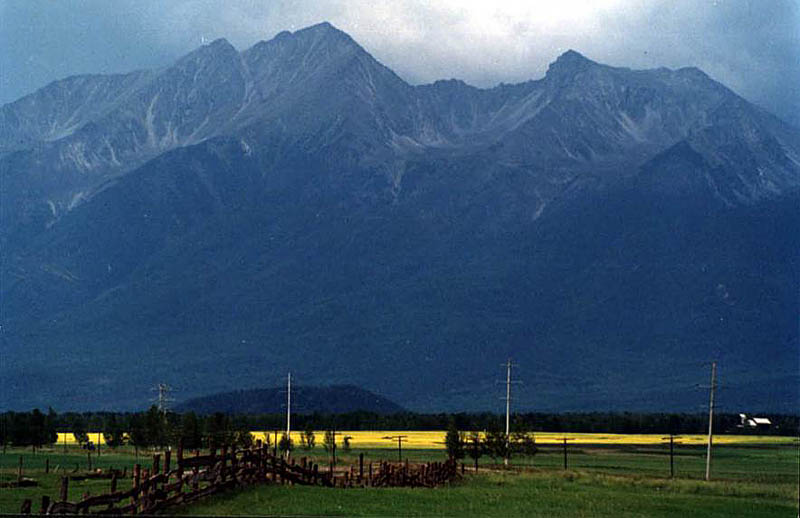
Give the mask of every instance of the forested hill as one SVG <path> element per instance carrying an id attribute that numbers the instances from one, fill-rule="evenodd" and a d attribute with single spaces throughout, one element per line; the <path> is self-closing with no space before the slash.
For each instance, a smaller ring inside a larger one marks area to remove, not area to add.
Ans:
<path id="1" fill-rule="evenodd" d="M 304 414 L 319 413 L 343 413 L 361 411 L 371 412 L 379 414 L 391 414 L 405 411 L 402 407 L 386 398 L 353 385 L 335 385 L 331 386 L 300 386 L 292 388 L 292 409 L 294 413 Z M 178 412 L 195 412 L 201 414 L 220 412 L 231 414 L 264 414 L 285 412 L 287 399 L 285 386 L 273 388 L 256 389 L 219 393 L 188 400 L 175 407 Z"/>

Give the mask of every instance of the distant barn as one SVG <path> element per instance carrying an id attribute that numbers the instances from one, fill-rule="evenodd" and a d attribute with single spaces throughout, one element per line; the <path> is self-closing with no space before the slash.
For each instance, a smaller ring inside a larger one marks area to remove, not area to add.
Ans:
<path id="1" fill-rule="evenodd" d="M 766 429 L 770 428 L 772 424 L 770 419 L 762 417 L 749 417 L 745 414 L 739 414 L 741 422 L 737 427 L 746 429 L 755 430 Z"/>

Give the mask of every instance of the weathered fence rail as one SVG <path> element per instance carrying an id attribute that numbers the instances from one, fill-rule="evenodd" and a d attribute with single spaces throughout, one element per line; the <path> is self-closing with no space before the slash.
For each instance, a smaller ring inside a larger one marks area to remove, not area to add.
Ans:
<path id="1" fill-rule="evenodd" d="M 263 483 L 314 485 L 329 487 L 389 487 L 393 486 L 432 487 L 448 483 L 459 475 L 455 460 L 416 465 L 379 462 L 373 471 L 373 462 L 365 467 L 363 453 L 359 458 L 359 465 L 335 469 L 330 465 L 327 470 L 320 470 L 319 465 L 303 457 L 298 464 L 273 455 L 259 440 L 253 448 L 240 450 L 235 447 L 223 447 L 219 453 L 213 448 L 208 455 L 198 455 L 184 458 L 184 451 L 180 446 L 176 452 L 176 466 L 172 468 L 171 450 L 164 452 L 162 470 L 162 454 L 155 454 L 149 469 L 136 464 L 130 477 L 131 487 L 127 490 L 118 490 L 118 481 L 123 478 L 119 472 L 113 470 L 110 475 L 110 492 L 94 496 L 86 495 L 78 502 L 68 502 L 70 476 L 62 477 L 58 500 L 52 501 L 49 496 L 42 496 L 39 515 L 73 514 L 120 515 L 154 514 L 173 506 L 189 503 L 228 489 Z M 32 514 L 32 500 L 24 500 L 20 514 Z"/>

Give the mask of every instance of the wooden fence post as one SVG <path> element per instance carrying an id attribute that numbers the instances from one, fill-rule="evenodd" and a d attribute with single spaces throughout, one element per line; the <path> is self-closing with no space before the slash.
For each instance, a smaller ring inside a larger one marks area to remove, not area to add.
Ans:
<path id="1" fill-rule="evenodd" d="M 59 498 L 61 502 L 66 502 L 68 499 L 68 492 L 69 480 L 68 476 L 61 476 L 61 484 L 60 489 Z"/>
<path id="2" fill-rule="evenodd" d="M 22 515 L 29 515 L 31 512 L 32 503 L 31 499 L 25 499 L 22 503 L 20 511 L 21 516 Z"/>
<path id="3" fill-rule="evenodd" d="M 180 439 L 176 456 L 177 470 L 178 479 L 181 483 L 182 488 L 183 476 L 183 439 Z"/>
<path id="4" fill-rule="evenodd" d="M 227 445 L 223 445 L 221 451 L 221 464 L 220 469 L 219 476 L 222 482 L 224 482 L 226 478 L 226 466 L 228 449 Z"/>
<path id="5" fill-rule="evenodd" d="M 236 472 L 238 468 L 238 461 L 237 454 L 238 452 L 236 444 L 232 444 L 231 449 L 231 474 L 234 481 L 236 480 Z"/>
<path id="6" fill-rule="evenodd" d="M 152 474 L 153 475 L 155 475 L 159 473 L 160 469 L 160 454 L 157 453 L 153 455 Z"/>
<path id="7" fill-rule="evenodd" d="M 168 449 L 168 450 L 164 452 L 164 472 L 165 474 L 169 474 L 171 466 L 171 450 Z"/>
<path id="8" fill-rule="evenodd" d="M 45 460 L 45 473 L 49 475 L 50 467 L 49 457 L 48 456 Z"/>
<path id="9" fill-rule="evenodd" d="M 141 473 L 141 465 L 137 463 L 134 465 L 132 475 L 132 487 L 134 490 L 130 498 L 130 505 L 134 506 L 134 510 L 132 514 L 135 514 L 138 509 L 138 489 L 140 481 Z"/>
<path id="10" fill-rule="evenodd" d="M 156 473 L 151 473 L 151 470 L 144 468 L 142 471 L 142 476 L 143 482 L 139 496 L 139 501 L 140 509 L 143 511 L 149 507 L 151 500 L 150 495 L 153 491 L 154 487 L 150 482 L 151 477 Z"/>
<path id="11" fill-rule="evenodd" d="M 46 495 L 43 495 L 41 501 L 40 513 L 38 514 L 43 514 L 41 515 L 47 514 L 50 504 L 50 497 Z"/>
<path id="12" fill-rule="evenodd" d="M 22 455 L 20 455 L 18 461 L 18 468 L 17 481 L 18 485 L 22 485 L 23 475 L 23 464 L 24 460 Z"/>

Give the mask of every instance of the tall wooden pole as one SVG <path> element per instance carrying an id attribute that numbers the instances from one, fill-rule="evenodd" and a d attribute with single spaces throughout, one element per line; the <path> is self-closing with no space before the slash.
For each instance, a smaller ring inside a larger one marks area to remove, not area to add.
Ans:
<path id="1" fill-rule="evenodd" d="M 672 434 L 670 434 L 670 478 L 674 478 L 674 439 Z"/>
<path id="2" fill-rule="evenodd" d="M 291 416 L 291 373 L 288 373 L 287 382 L 287 404 L 286 427 L 286 433 L 287 443 L 286 456 L 288 460 L 290 453 L 290 436 L 291 426 L 290 422 Z"/>
<path id="3" fill-rule="evenodd" d="M 401 462 L 402 462 L 402 436 L 398 436 L 398 461 Z"/>
<path id="4" fill-rule="evenodd" d="M 510 394 L 511 380 L 511 360 L 509 357 L 506 367 L 507 367 L 506 392 L 506 412 L 505 435 L 506 445 L 504 459 L 504 465 L 508 467 L 509 459 L 510 437 L 510 402 L 511 398 Z"/>
<path id="5" fill-rule="evenodd" d="M 709 412 L 708 435 L 707 446 L 706 465 L 705 480 L 710 481 L 711 460 L 713 436 L 713 420 L 714 398 L 714 394 L 716 386 L 716 362 L 712 362 L 711 379 L 710 393 Z"/>
<path id="6" fill-rule="evenodd" d="M 333 440 L 332 449 L 332 464 L 335 468 L 336 462 L 336 425 L 334 420 L 332 431 Z"/>

